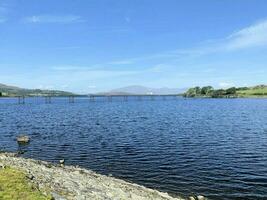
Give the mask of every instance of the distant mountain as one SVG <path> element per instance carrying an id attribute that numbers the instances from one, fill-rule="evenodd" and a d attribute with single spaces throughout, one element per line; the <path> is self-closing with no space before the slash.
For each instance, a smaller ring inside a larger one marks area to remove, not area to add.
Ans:
<path id="1" fill-rule="evenodd" d="M 141 94 L 145 95 L 150 94 L 160 95 L 169 94 L 180 94 L 186 91 L 186 89 L 170 88 L 165 87 L 159 88 L 150 88 L 142 86 L 136 85 L 131 85 L 133 86 L 121 87 L 123 88 L 114 89 L 110 91 L 105 93 L 106 94 Z"/>
<path id="2" fill-rule="evenodd" d="M 11 86 L 3 84 L 0 83 L 0 96 L 65 96 L 76 95 L 70 92 L 63 91 L 57 90 L 50 90 L 32 89 L 27 89 L 14 86 Z"/>
<path id="3" fill-rule="evenodd" d="M 16 90 L 17 89 L 18 90 L 22 88 L 20 88 L 15 86 L 11 86 L 3 84 L 0 83 L 0 89 L 14 90 Z"/>
<path id="4" fill-rule="evenodd" d="M 113 92 L 109 91 L 111 92 L 100 92 L 96 94 L 99 95 L 132 95 L 132 93 L 122 92 L 115 92 L 117 91 Z"/>

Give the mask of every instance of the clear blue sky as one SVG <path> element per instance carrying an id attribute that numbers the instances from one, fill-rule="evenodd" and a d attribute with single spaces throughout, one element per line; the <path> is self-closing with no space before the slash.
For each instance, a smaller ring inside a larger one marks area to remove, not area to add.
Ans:
<path id="1" fill-rule="evenodd" d="M 129 85 L 142 85 L 152 87 L 170 87 L 181 88 L 199 85 L 212 85 L 216 87 L 244 86 L 267 83 L 267 0 L 261 0 L 119 0 L 5 0 L 0 0 L 0 83 L 4 83 L 29 88 L 43 88 L 67 90 L 82 93 L 101 91 Z"/>

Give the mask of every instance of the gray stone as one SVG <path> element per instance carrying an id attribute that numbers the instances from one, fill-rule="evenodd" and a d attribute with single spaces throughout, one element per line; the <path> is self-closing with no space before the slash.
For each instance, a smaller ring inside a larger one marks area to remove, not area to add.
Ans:
<path id="1" fill-rule="evenodd" d="M 23 144 L 24 143 L 25 144 L 30 142 L 30 137 L 26 135 L 21 135 L 17 137 L 17 142 Z"/>
<path id="2" fill-rule="evenodd" d="M 197 198 L 197 200 L 205 200 L 205 197 L 201 195 L 198 195 Z"/>
<path id="3" fill-rule="evenodd" d="M 62 196 L 54 192 L 51 193 L 51 194 L 54 199 L 55 200 L 65 200 L 67 199 Z"/>

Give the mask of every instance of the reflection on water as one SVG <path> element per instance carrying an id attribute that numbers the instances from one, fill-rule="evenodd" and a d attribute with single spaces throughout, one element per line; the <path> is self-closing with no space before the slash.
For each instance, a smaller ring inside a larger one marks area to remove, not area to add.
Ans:
<path id="1" fill-rule="evenodd" d="M 18 105 L 16 99 L 0 99 L 0 150 L 18 151 L 25 152 L 23 156 L 56 162 L 60 159 L 65 158 L 67 164 L 79 165 L 96 171 L 103 174 L 108 174 L 153 188 L 179 195 L 202 194 L 212 199 L 267 199 L 267 99 L 172 99 L 160 99 L 153 101 L 148 100 L 137 101 L 131 98 L 126 102 L 114 99 L 111 103 L 102 98 L 92 102 L 87 99 L 75 99 L 75 103 L 69 104 L 67 99 L 62 98 L 52 99 L 52 104 L 45 104 L 43 99 L 26 99 L 25 105 Z M 31 141 L 29 145 L 18 146 L 16 142 L 16 136 L 24 133 L 30 135 Z"/>

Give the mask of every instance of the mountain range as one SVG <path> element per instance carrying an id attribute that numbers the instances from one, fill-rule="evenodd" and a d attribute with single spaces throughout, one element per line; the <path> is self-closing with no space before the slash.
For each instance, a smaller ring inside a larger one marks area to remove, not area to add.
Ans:
<path id="1" fill-rule="evenodd" d="M 131 85 L 133 86 L 129 86 L 116 89 L 111 90 L 107 92 L 103 92 L 100 94 L 115 95 L 130 94 L 147 95 L 151 94 L 156 95 L 177 94 L 180 94 L 185 92 L 186 90 L 186 88 L 178 89 L 180 88 L 170 88 L 166 87 L 158 88 L 153 88 L 137 85 Z"/>

